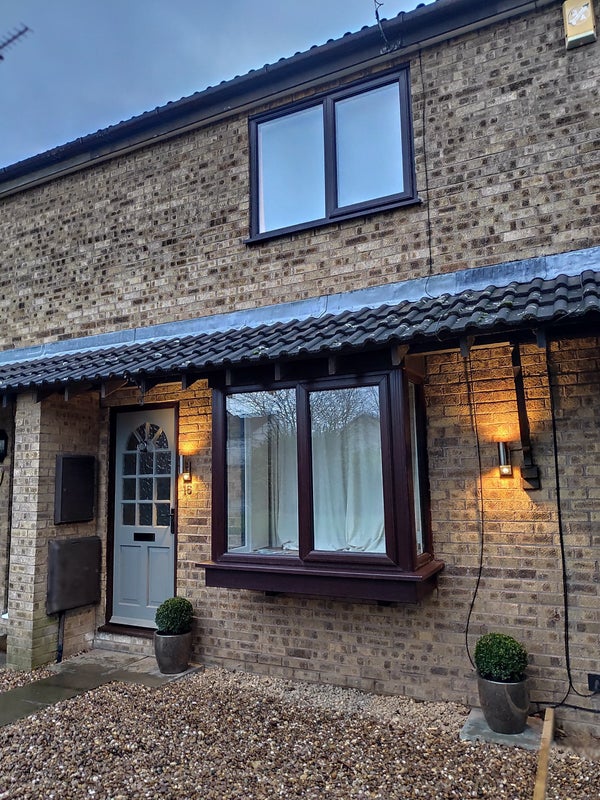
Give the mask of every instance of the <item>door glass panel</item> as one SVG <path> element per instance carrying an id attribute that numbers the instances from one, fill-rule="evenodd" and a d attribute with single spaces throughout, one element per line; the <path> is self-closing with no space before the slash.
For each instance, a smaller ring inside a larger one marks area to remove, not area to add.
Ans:
<path id="1" fill-rule="evenodd" d="M 156 424 L 142 423 L 127 438 L 126 448 L 130 451 L 123 455 L 123 474 L 122 485 L 122 525 L 159 526 L 166 526 L 170 524 L 170 502 L 156 504 L 156 512 L 152 511 L 156 501 L 170 501 L 172 486 L 172 454 L 169 449 L 169 440 L 163 429 Z M 137 519 L 136 516 L 136 504 L 137 500 Z"/>
<path id="2" fill-rule="evenodd" d="M 123 504 L 122 509 L 122 517 L 124 525 L 135 525 L 135 505 L 130 503 L 127 504 Z"/>
<path id="3" fill-rule="evenodd" d="M 156 437 L 154 443 L 156 449 L 168 449 L 169 446 L 167 437 L 163 430 Z"/>
<path id="4" fill-rule="evenodd" d="M 160 452 L 156 454 L 156 474 L 171 474 L 171 452 Z"/>
<path id="5" fill-rule="evenodd" d="M 128 453 L 123 455 L 123 475 L 135 475 L 136 471 L 136 454 Z"/>
<path id="6" fill-rule="evenodd" d="M 157 516 L 156 523 L 159 526 L 165 526 L 170 524 L 170 504 L 166 503 L 156 503 L 156 512 Z"/>
<path id="7" fill-rule="evenodd" d="M 139 470 L 141 474 L 153 474 L 153 454 L 148 452 L 140 452 L 139 466 Z"/>
<path id="8" fill-rule="evenodd" d="M 170 496 L 171 482 L 169 478 L 156 478 L 156 500 L 169 500 Z"/>
<path id="9" fill-rule="evenodd" d="M 138 505 L 139 515 L 139 525 L 144 525 L 148 526 L 152 525 L 152 504 L 148 503 L 141 503 Z"/>
<path id="10" fill-rule="evenodd" d="M 143 478 L 139 480 L 139 500 L 153 500 L 153 478 Z"/>

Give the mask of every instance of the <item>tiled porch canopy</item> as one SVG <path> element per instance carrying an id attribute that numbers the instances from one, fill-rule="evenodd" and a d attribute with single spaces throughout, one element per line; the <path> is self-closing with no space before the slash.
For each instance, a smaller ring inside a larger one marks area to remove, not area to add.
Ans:
<path id="1" fill-rule="evenodd" d="M 117 379 L 141 385 L 146 381 L 152 384 L 189 377 L 195 379 L 220 369 L 261 365 L 279 361 L 319 357 L 407 345 L 415 353 L 458 346 L 470 336 L 486 342 L 548 329 L 592 326 L 597 333 L 600 320 L 600 272 L 587 270 L 576 276 L 560 275 L 549 280 L 538 279 L 475 291 L 467 290 L 459 293 L 346 312 L 199 334 L 148 340 L 136 343 L 78 350 L 61 354 L 0 363 L 0 395 L 6 396 L 28 390 L 61 391 L 73 384 L 96 386 Z"/>

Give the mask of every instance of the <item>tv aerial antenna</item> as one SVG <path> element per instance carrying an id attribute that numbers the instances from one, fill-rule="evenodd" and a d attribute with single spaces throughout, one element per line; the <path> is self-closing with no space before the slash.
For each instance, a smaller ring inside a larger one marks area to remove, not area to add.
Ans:
<path id="1" fill-rule="evenodd" d="M 3 50 L 9 47 L 26 34 L 32 30 L 27 25 L 21 24 L 16 30 L 0 38 L 0 60 L 4 60 Z"/>

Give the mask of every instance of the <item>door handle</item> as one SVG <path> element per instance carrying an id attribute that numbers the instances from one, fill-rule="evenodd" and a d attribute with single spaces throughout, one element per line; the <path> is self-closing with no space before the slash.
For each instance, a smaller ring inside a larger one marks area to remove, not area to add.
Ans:
<path id="1" fill-rule="evenodd" d="M 170 517 L 170 533 L 175 536 L 176 528 L 176 513 L 174 508 L 171 508 L 169 515 Z"/>

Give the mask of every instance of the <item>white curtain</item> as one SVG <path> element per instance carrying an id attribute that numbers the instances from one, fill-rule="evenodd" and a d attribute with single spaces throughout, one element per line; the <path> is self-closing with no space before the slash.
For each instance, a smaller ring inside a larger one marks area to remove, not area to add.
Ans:
<path id="1" fill-rule="evenodd" d="M 380 427 L 378 418 L 363 413 L 343 427 L 332 430 L 313 430 L 312 441 L 313 479 L 314 545 L 316 550 L 385 553 Z"/>

